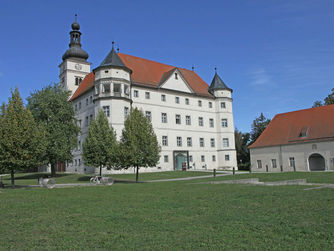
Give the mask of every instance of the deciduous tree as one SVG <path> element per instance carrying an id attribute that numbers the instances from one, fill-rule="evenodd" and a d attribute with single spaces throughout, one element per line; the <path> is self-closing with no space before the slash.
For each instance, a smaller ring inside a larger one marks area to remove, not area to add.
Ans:
<path id="1" fill-rule="evenodd" d="M 250 139 L 250 134 L 248 133 L 243 133 L 237 129 L 235 129 L 235 140 L 237 155 L 237 161 L 239 166 L 243 165 L 244 166 L 248 166 L 250 161 L 250 156 L 248 148 L 248 146 Z"/>
<path id="2" fill-rule="evenodd" d="M 107 118 L 102 110 L 100 110 L 97 115 L 96 119 L 91 122 L 88 128 L 88 132 L 85 140 L 83 143 L 83 158 L 86 165 L 93 166 L 100 169 L 100 177 L 102 174 L 102 167 L 108 166 L 113 167 L 117 166 L 118 155 L 117 154 L 118 147 L 116 139 L 116 134 L 112 126 L 110 126 Z"/>
<path id="3" fill-rule="evenodd" d="M 46 87 L 39 91 L 34 92 L 28 99 L 28 107 L 32 113 L 35 119 L 38 123 L 42 123 L 46 130 L 47 148 L 45 159 L 47 163 L 51 165 L 51 176 L 56 177 L 56 167 L 57 163 L 72 160 L 72 151 L 77 145 L 77 136 L 80 130 L 75 119 L 75 113 L 72 104 L 68 101 L 70 93 L 66 91 L 58 84 L 54 84 Z"/>
<path id="4" fill-rule="evenodd" d="M 26 170 L 33 167 L 36 167 L 41 164 L 46 151 L 45 131 L 42 125 L 37 125 L 30 111 L 25 108 L 17 88 L 12 93 L 12 95 L 7 105 L 1 105 L 0 126 L 0 168 L 10 171 L 11 175 L 11 183 L 13 187 L 15 186 L 14 175 L 15 171 L 20 170 Z"/>
<path id="5" fill-rule="evenodd" d="M 319 107 L 325 105 L 329 105 L 334 104 L 334 87 L 331 91 L 333 92 L 327 96 L 324 100 L 324 102 L 320 101 L 315 101 L 313 105 L 313 107 Z"/>
<path id="6" fill-rule="evenodd" d="M 136 168 L 136 181 L 138 183 L 139 167 L 151 167 L 155 166 L 158 162 L 160 157 L 160 147 L 159 145 L 151 123 L 148 118 L 145 117 L 143 113 L 136 108 L 133 109 L 132 108 L 130 114 L 125 122 L 124 128 L 122 132 L 121 143 L 121 150 L 122 162 L 120 163 L 123 168 L 127 168 L 132 167 Z"/>

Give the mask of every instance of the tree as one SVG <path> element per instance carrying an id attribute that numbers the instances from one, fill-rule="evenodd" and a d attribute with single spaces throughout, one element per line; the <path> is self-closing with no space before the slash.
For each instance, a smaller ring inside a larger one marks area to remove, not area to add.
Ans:
<path id="1" fill-rule="evenodd" d="M 266 118 L 263 114 L 262 112 L 261 115 L 253 121 L 252 125 L 252 129 L 250 134 L 250 138 L 251 140 L 250 144 L 254 143 L 257 139 L 262 133 L 268 125 L 269 124 L 271 120 Z"/>
<path id="2" fill-rule="evenodd" d="M 15 171 L 20 170 L 24 170 L 41 165 L 46 148 L 45 133 L 43 126 L 37 125 L 30 111 L 24 108 L 18 89 L 16 88 L 12 93 L 12 95 L 7 105 L 1 105 L 0 126 L 0 168 L 11 171 L 11 183 L 13 187 L 15 186 L 14 175 Z"/>
<path id="3" fill-rule="evenodd" d="M 250 156 L 248 148 L 248 144 L 250 139 L 250 134 L 248 133 L 243 133 L 237 129 L 235 129 L 235 141 L 237 154 L 237 158 L 238 166 L 248 166 L 250 161 Z"/>
<path id="4" fill-rule="evenodd" d="M 328 105 L 334 104 L 334 87 L 331 91 L 333 92 L 327 96 L 324 100 L 324 102 L 320 101 L 315 101 L 313 105 L 313 107 L 319 107 L 325 105 L 325 106 Z"/>
<path id="5" fill-rule="evenodd" d="M 75 113 L 71 103 L 68 100 L 70 94 L 66 91 L 58 84 L 46 86 L 43 90 L 34 92 L 28 99 L 28 106 L 37 122 L 42 123 L 46 130 L 47 148 L 45 159 L 47 163 L 51 165 L 51 176 L 56 177 L 56 167 L 57 163 L 72 160 L 72 151 L 77 145 L 77 136 L 80 130 L 75 119 Z"/>
<path id="6" fill-rule="evenodd" d="M 112 167 L 117 165 L 118 160 L 117 155 L 117 149 L 116 134 L 112 127 L 110 126 L 107 118 L 102 110 L 100 110 L 97 115 L 96 119 L 91 122 L 88 128 L 88 132 L 85 140 L 83 143 L 83 158 L 86 165 L 90 165 L 100 169 L 100 176 L 102 176 L 102 167 L 107 166 Z"/>
<path id="7" fill-rule="evenodd" d="M 155 134 L 151 123 L 148 118 L 145 117 L 143 113 L 136 108 L 130 110 L 131 111 L 128 117 L 125 122 L 124 128 L 122 134 L 120 145 L 121 149 L 121 154 L 123 161 L 120 163 L 123 168 L 136 167 L 136 181 L 138 183 L 139 167 L 151 167 L 155 166 L 158 162 L 160 157 L 160 148 L 158 144 L 157 138 Z"/>

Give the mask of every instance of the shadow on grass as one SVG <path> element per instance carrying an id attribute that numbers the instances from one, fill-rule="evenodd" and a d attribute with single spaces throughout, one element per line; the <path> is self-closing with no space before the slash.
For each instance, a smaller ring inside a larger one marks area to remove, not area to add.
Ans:
<path id="1" fill-rule="evenodd" d="M 94 176 L 80 176 L 80 178 L 79 176 L 77 180 L 80 181 L 88 181 L 89 182 L 91 178 L 92 177 Z"/>
<path id="2" fill-rule="evenodd" d="M 49 173 L 30 173 L 26 175 L 20 174 L 24 176 L 15 176 L 15 180 L 19 180 L 32 179 L 37 179 L 42 177 L 43 178 L 47 178 L 51 177 L 51 174 Z M 72 175 L 73 174 L 65 173 L 56 173 L 56 177 L 55 178 L 63 177 Z M 10 179 L 10 177 L 8 178 L 7 176 L 7 179 Z"/>

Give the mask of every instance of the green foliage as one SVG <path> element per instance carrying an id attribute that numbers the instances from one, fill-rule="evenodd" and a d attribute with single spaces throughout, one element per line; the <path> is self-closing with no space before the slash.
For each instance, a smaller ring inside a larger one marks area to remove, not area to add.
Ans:
<path id="1" fill-rule="evenodd" d="M 237 154 L 237 158 L 238 168 L 242 166 L 244 171 L 247 166 L 249 166 L 250 160 L 250 154 L 248 149 L 248 145 L 250 140 L 250 133 L 243 133 L 237 129 L 235 129 L 235 142 Z"/>
<path id="2" fill-rule="evenodd" d="M 313 105 L 313 107 L 319 107 L 325 105 L 329 105 L 334 104 L 334 87 L 331 91 L 333 92 L 327 96 L 324 100 L 324 102 L 320 101 L 315 101 Z"/>
<path id="3" fill-rule="evenodd" d="M 45 131 L 43 126 L 37 125 L 30 111 L 24 108 L 18 89 L 16 88 L 12 93 L 12 95 L 7 105 L 1 105 L 0 128 L 0 169 L 10 171 L 12 176 L 12 184 L 14 187 L 14 172 L 20 170 L 26 170 L 30 168 L 36 167 L 41 164 L 46 150 Z"/>
<path id="4" fill-rule="evenodd" d="M 252 129 L 250 134 L 250 138 L 251 140 L 250 144 L 254 143 L 257 139 L 262 133 L 266 128 L 267 127 L 271 120 L 266 118 L 263 114 L 262 112 L 261 115 L 253 121 L 252 125 Z"/>
<path id="5" fill-rule="evenodd" d="M 47 163 L 51 164 L 52 176 L 55 176 L 55 165 L 60 161 L 64 162 L 67 161 L 72 160 L 72 151 L 77 145 L 77 136 L 80 130 L 76 123 L 75 114 L 72 104 L 68 101 L 69 93 L 63 90 L 59 84 L 54 84 L 46 87 L 41 90 L 34 93 L 28 98 L 28 109 L 30 109 L 36 121 L 43 124 L 46 130 L 47 148 L 45 159 Z"/>
<path id="6" fill-rule="evenodd" d="M 136 108 L 131 110 L 131 111 L 128 117 L 125 122 L 124 128 L 122 132 L 121 145 L 120 143 L 121 150 L 122 162 L 120 163 L 123 168 L 133 167 L 137 167 L 137 172 L 139 167 L 153 167 L 158 163 L 159 159 L 160 148 L 158 144 L 157 138 L 154 132 L 151 122 L 145 117 L 143 113 Z"/>
<path id="7" fill-rule="evenodd" d="M 107 118 L 102 110 L 100 110 L 97 115 L 96 119 L 91 122 L 88 128 L 87 136 L 83 144 L 83 158 L 86 165 L 93 166 L 100 169 L 100 176 L 102 173 L 102 166 L 115 167 L 118 161 L 117 154 L 117 149 L 116 134 L 111 125 L 110 126 Z"/>

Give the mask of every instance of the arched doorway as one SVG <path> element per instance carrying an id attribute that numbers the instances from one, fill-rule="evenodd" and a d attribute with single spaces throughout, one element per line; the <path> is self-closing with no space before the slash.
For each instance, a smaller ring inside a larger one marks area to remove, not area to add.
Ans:
<path id="1" fill-rule="evenodd" d="M 310 171 L 324 171 L 325 169 L 325 159 L 321 156 L 323 155 L 317 154 L 316 153 L 311 155 L 310 154 L 309 161 L 309 165 Z"/>

